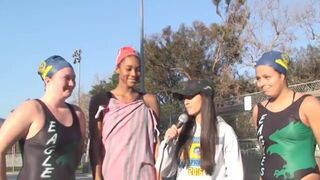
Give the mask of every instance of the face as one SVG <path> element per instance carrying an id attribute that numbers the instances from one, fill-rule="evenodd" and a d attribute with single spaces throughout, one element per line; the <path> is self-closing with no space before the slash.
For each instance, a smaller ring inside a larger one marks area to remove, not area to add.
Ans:
<path id="1" fill-rule="evenodd" d="M 72 93 L 75 86 L 75 74 L 73 69 L 69 67 L 65 67 L 67 68 L 64 68 L 55 73 L 50 79 L 48 76 L 45 80 L 46 87 L 46 91 L 50 93 L 51 92 L 66 98 L 70 96 L 71 96 Z"/>
<path id="2" fill-rule="evenodd" d="M 258 88 L 267 96 L 272 97 L 276 97 L 280 92 L 284 86 L 286 86 L 285 76 L 282 74 L 278 72 L 271 67 L 266 65 L 261 65 L 256 67 L 256 83 Z"/>
<path id="3" fill-rule="evenodd" d="M 139 82 L 140 74 L 140 63 L 138 58 L 134 56 L 129 56 L 124 59 L 116 70 L 116 72 L 119 76 L 119 83 L 122 83 L 128 86 L 129 87 L 133 87 Z"/>
<path id="4" fill-rule="evenodd" d="M 200 94 L 197 94 L 197 95 L 189 97 L 188 96 L 184 97 L 184 104 L 188 114 L 189 115 L 194 117 L 198 115 L 199 113 L 200 115 L 200 111 L 202 102 L 202 98 Z"/>

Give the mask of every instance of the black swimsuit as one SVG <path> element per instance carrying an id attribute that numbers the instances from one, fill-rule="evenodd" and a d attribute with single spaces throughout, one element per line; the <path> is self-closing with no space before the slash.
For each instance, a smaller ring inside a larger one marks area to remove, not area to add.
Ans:
<path id="1" fill-rule="evenodd" d="M 311 129 L 302 123 L 299 116 L 299 109 L 301 104 L 307 95 L 304 95 L 294 102 L 287 108 L 279 112 L 271 112 L 259 102 L 258 107 L 257 128 L 258 126 L 257 135 L 259 140 L 264 146 L 264 154 L 261 163 L 260 174 L 263 180 L 284 179 L 288 179 L 299 180 L 308 174 L 315 173 L 319 174 L 319 170 L 314 156 L 316 141 Z"/>
<path id="2" fill-rule="evenodd" d="M 42 179 L 59 180 L 75 180 L 75 172 L 81 156 L 80 147 L 81 137 L 81 133 L 78 119 L 73 108 L 70 104 L 67 104 L 72 114 L 73 121 L 71 126 L 67 127 L 58 122 L 54 116 L 43 102 L 39 100 L 37 100 L 41 105 L 45 114 L 45 123 L 43 128 L 33 137 L 29 139 L 23 140 L 23 166 L 18 176 L 17 180 L 38 180 Z"/>

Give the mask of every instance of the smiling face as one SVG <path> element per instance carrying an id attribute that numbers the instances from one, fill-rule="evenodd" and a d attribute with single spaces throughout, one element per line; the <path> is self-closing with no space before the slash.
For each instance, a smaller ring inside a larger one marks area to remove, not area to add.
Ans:
<path id="1" fill-rule="evenodd" d="M 266 96 L 273 97 L 277 97 L 280 93 L 284 86 L 286 86 L 286 80 L 284 75 L 282 74 L 281 74 L 271 67 L 266 65 L 260 65 L 255 68 L 256 72 L 256 82 L 257 86 Z"/>
<path id="2" fill-rule="evenodd" d="M 119 76 L 119 83 L 125 84 L 127 86 L 131 88 L 135 86 L 139 81 L 140 75 L 140 64 L 139 59 L 135 56 L 128 56 L 120 63 L 116 70 L 116 72 Z"/>
<path id="3" fill-rule="evenodd" d="M 186 110 L 188 114 L 189 115 L 195 117 L 199 114 L 200 114 L 200 111 L 202 102 L 202 98 L 200 94 L 196 94 L 198 95 L 187 97 L 189 96 L 185 96 L 184 99 L 184 103 Z"/>
<path id="4" fill-rule="evenodd" d="M 44 81 L 45 81 L 46 87 L 46 92 L 53 93 L 57 96 L 63 97 L 66 98 L 70 97 L 75 87 L 75 74 L 73 69 L 69 67 L 66 67 L 58 71 L 50 78 L 51 77 L 46 77 Z"/>

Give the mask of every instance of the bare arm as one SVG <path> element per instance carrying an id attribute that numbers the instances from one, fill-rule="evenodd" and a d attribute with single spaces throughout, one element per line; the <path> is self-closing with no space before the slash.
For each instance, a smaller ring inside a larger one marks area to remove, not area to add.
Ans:
<path id="1" fill-rule="evenodd" d="M 320 111 L 319 113 L 320 108 L 320 104 L 319 100 L 312 96 L 308 96 L 303 102 L 301 106 L 299 114 L 302 115 L 302 120 L 304 119 L 306 120 L 306 124 L 312 129 L 313 133 L 318 144 L 319 146 L 320 142 Z"/>
<path id="2" fill-rule="evenodd" d="M 22 137 L 26 137 L 29 132 L 29 128 L 31 125 L 34 119 L 40 118 L 39 113 L 39 108 L 37 108 L 37 103 L 33 101 L 27 101 L 23 103 L 13 112 L 13 113 L 9 115 L 1 127 L 0 132 L 0 162 L 1 160 L 0 169 L 0 178 L 1 180 L 5 180 L 6 178 L 6 168 L 5 157 L 7 149 L 9 148 Z"/>
<path id="3" fill-rule="evenodd" d="M 157 119 L 158 124 L 159 123 L 160 117 L 160 109 L 159 104 L 155 95 L 150 94 L 146 94 L 143 96 L 144 102 L 145 102 L 147 106 L 151 108 L 155 114 Z M 160 139 L 158 135 L 156 138 L 156 141 L 154 145 L 155 151 L 154 156 L 155 160 L 158 156 L 158 151 L 160 143 Z"/>
<path id="4" fill-rule="evenodd" d="M 252 111 L 252 121 L 253 125 L 255 128 L 256 130 L 257 128 L 257 123 L 258 109 L 257 105 L 255 105 Z"/>
<path id="5" fill-rule="evenodd" d="M 148 107 L 149 107 L 153 110 L 157 117 L 157 120 L 159 120 L 160 114 L 160 109 L 159 104 L 155 95 L 149 94 L 145 94 L 143 97 L 144 101 Z"/>
<path id="6" fill-rule="evenodd" d="M 98 109 L 99 104 L 99 99 L 95 96 L 91 98 L 89 106 L 89 127 L 90 143 L 89 152 L 93 178 L 95 180 L 99 180 L 103 179 L 102 176 L 102 161 L 103 157 L 102 150 L 103 150 L 102 143 L 102 116 L 101 116 L 97 119 L 96 120 L 95 115 Z"/>
<path id="7" fill-rule="evenodd" d="M 86 134 L 86 123 L 85 116 L 82 110 L 77 106 L 73 105 L 78 119 L 79 121 L 81 136 L 81 141 L 80 152 L 80 156 L 78 157 L 82 157 L 83 152 L 85 152 L 85 148 L 84 145 L 86 144 L 84 144 L 86 137 L 87 139 Z M 78 159 L 81 160 L 81 159 L 82 158 Z"/>
<path id="8" fill-rule="evenodd" d="M 145 104 L 150 108 L 151 108 L 156 116 L 158 122 L 159 124 L 160 116 L 160 109 L 159 104 L 155 95 L 149 94 L 145 94 L 143 97 Z"/>

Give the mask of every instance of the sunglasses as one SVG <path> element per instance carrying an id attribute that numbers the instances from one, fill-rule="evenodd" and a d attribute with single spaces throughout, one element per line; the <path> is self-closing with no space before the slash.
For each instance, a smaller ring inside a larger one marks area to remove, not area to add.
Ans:
<path id="1" fill-rule="evenodd" d="M 196 94 L 194 95 L 184 96 L 183 99 L 191 100 L 193 98 L 198 94 Z"/>

